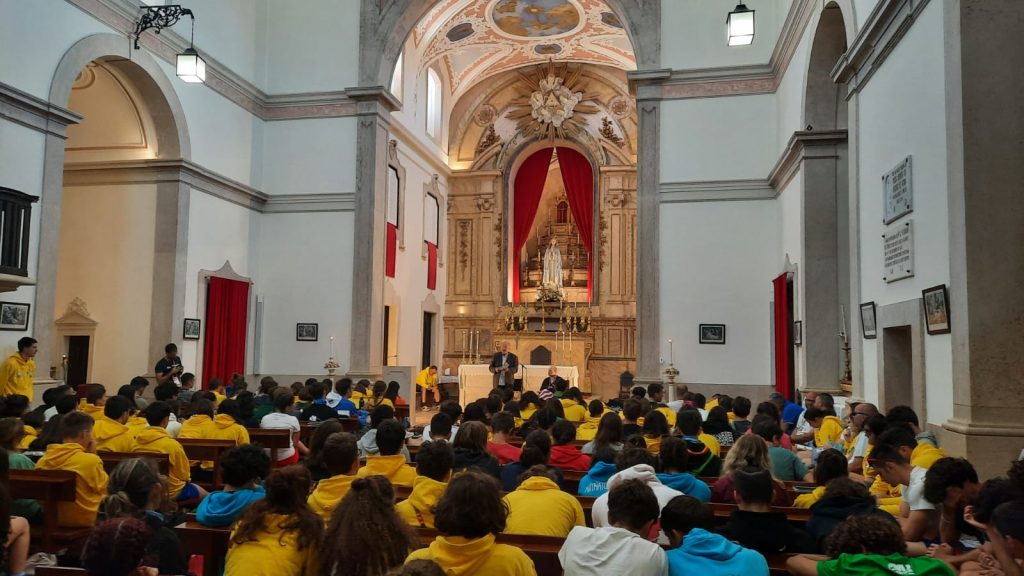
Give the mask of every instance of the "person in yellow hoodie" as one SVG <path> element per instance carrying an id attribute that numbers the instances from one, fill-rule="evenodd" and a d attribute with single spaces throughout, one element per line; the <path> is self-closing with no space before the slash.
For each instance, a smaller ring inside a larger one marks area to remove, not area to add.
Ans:
<path id="1" fill-rule="evenodd" d="M 516 490 L 507 494 L 504 499 L 509 508 L 505 532 L 515 534 L 527 534 L 553 536 L 563 538 L 576 526 L 585 526 L 586 522 L 582 506 L 576 497 L 560 490 L 555 474 L 544 465 L 530 467 L 523 475 L 524 479 Z"/>
<path id="2" fill-rule="evenodd" d="M 114 452 L 132 452 L 135 446 L 135 432 L 125 425 L 129 418 L 131 407 L 130 402 L 122 396 L 114 396 L 105 403 L 102 415 L 95 419 L 93 430 L 97 451 Z"/>
<path id="3" fill-rule="evenodd" d="M 588 410 L 583 400 L 582 392 L 578 388 L 574 387 L 565 391 L 564 395 L 561 401 L 565 414 L 565 419 L 575 424 L 579 424 L 584 422 L 587 416 Z"/>
<path id="4" fill-rule="evenodd" d="M 816 486 L 811 493 L 801 494 L 794 499 L 793 506 L 800 508 L 809 508 L 824 496 L 827 484 L 835 478 L 848 477 L 848 470 L 847 461 L 844 454 L 836 449 L 827 449 L 819 454 L 816 464 L 812 472 Z"/>
<path id="5" fill-rule="evenodd" d="M 234 440 L 236 446 L 250 443 L 250 438 L 247 430 L 244 425 L 240 423 L 242 421 L 240 405 L 234 399 L 227 399 L 219 403 L 217 416 L 213 420 L 213 425 L 207 428 L 207 439 L 215 439 Z"/>
<path id="6" fill-rule="evenodd" d="M 61 470 L 74 472 L 77 476 L 76 487 L 76 498 L 74 502 L 59 502 L 58 507 L 58 518 L 61 526 L 94 526 L 100 502 L 106 494 L 108 476 L 99 457 L 95 453 L 95 443 L 93 437 L 93 419 L 86 414 L 75 411 L 63 416 L 58 432 L 62 442 L 48 446 L 46 452 L 35 465 L 37 470 Z"/>
<path id="7" fill-rule="evenodd" d="M 396 512 L 410 525 L 425 528 L 435 528 L 434 508 L 444 492 L 452 473 L 454 454 L 452 448 L 444 440 L 423 445 L 417 454 L 417 476 L 414 482 L 412 491 L 409 497 L 395 506 Z"/>
<path id="8" fill-rule="evenodd" d="M 181 444 L 171 437 L 166 429 L 171 412 L 170 404 L 162 401 L 153 401 L 144 411 L 148 424 L 136 437 L 136 444 L 133 451 L 137 453 L 149 453 L 166 454 L 169 458 L 170 468 L 167 480 L 169 496 L 180 502 L 200 500 L 206 497 L 207 491 L 195 484 L 190 482 L 191 478 L 190 464 Z"/>
<path id="9" fill-rule="evenodd" d="M 664 385 L 658 382 L 655 382 L 648 385 L 647 391 L 649 399 L 652 405 L 652 408 L 662 413 L 666 418 L 669 428 L 674 427 L 677 413 L 664 404 L 664 395 L 665 397 Z"/>
<path id="10" fill-rule="evenodd" d="M 308 506 L 327 523 L 330 523 L 332 513 L 348 492 L 359 469 L 359 453 L 355 436 L 344 432 L 337 432 L 330 435 L 324 443 L 320 458 L 321 464 L 331 476 L 319 481 L 307 500 Z"/>
<path id="11" fill-rule="evenodd" d="M 805 411 L 804 416 L 807 422 L 811 425 L 814 430 L 814 434 L 815 446 L 820 449 L 833 448 L 842 449 L 841 437 L 844 429 L 842 422 L 835 415 L 818 408 L 810 408 Z"/>
<path id="12" fill-rule="evenodd" d="M 90 384 L 87 390 L 85 397 L 80 400 L 78 410 L 87 414 L 98 420 L 104 413 L 103 409 L 106 402 L 106 390 L 104 386 L 100 384 Z"/>
<path id="13" fill-rule="evenodd" d="M 318 576 L 317 548 L 324 532 L 323 521 L 307 506 L 306 497 L 311 486 L 311 476 L 304 466 L 292 465 L 272 471 L 265 483 L 266 497 L 249 505 L 239 518 L 230 537 L 225 567 L 224 576 L 252 576 L 264 574 L 278 576 Z"/>
<path id="14" fill-rule="evenodd" d="M 130 408 L 127 419 L 124 423 L 135 435 L 148 426 L 147 421 L 137 413 L 138 404 L 137 387 L 130 384 L 119 388 L 117 396 L 124 398 L 129 401 Z"/>
<path id="15" fill-rule="evenodd" d="M 495 542 L 496 535 L 506 530 L 508 509 L 502 499 L 497 482 L 491 477 L 481 472 L 470 470 L 454 477 L 435 508 L 435 525 L 440 534 L 428 547 L 417 550 L 408 555 L 406 562 L 417 560 L 431 560 L 436 563 L 450 576 L 469 576 L 476 575 L 499 576 L 534 576 L 536 572 L 533 562 L 520 548 Z"/>
<path id="16" fill-rule="evenodd" d="M 218 378 L 211 378 L 208 384 L 208 392 L 212 393 L 215 397 L 215 404 L 219 407 L 222 402 L 227 399 L 227 397 L 224 392 L 223 382 Z"/>
<path id="17" fill-rule="evenodd" d="M 377 455 L 371 454 L 367 457 L 366 466 L 358 470 L 357 477 L 364 477 L 374 475 L 382 475 L 389 479 L 394 485 L 412 487 L 416 477 L 416 469 L 408 465 L 405 457 L 401 452 L 405 442 L 405 430 L 402 424 L 393 419 L 388 419 L 381 422 L 377 428 L 376 441 L 379 451 Z"/>
<path id="18" fill-rule="evenodd" d="M 606 412 L 610 412 L 600 400 L 594 399 L 588 405 L 588 414 L 584 422 L 577 427 L 576 439 L 589 442 L 596 437 L 597 431 L 601 418 Z"/>
<path id="19" fill-rule="evenodd" d="M 38 345 L 36 340 L 30 337 L 24 337 L 18 340 L 18 351 L 10 356 L 0 367 L 0 396 L 7 396 L 13 394 L 20 394 L 26 396 L 31 401 L 33 397 L 33 386 L 36 366 L 34 358 L 38 350 Z"/>

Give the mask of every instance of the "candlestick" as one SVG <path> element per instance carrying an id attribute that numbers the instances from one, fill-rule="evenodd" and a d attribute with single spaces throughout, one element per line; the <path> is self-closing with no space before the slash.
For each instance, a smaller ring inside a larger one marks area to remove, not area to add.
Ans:
<path id="1" fill-rule="evenodd" d="M 334 356 L 334 336 L 330 336 L 330 355 L 332 359 Z"/>
<path id="2" fill-rule="evenodd" d="M 845 316 L 845 309 L 843 305 L 840 305 L 840 310 L 841 330 L 841 334 L 845 337 L 846 333 Z"/>
<path id="3" fill-rule="evenodd" d="M 669 338 L 668 341 L 670 348 L 670 365 L 674 364 L 673 339 Z"/>
<path id="4" fill-rule="evenodd" d="M 468 331 L 463 331 L 463 339 L 462 354 L 461 363 L 464 364 L 466 363 L 466 359 L 468 348 L 467 343 L 468 335 Z"/>

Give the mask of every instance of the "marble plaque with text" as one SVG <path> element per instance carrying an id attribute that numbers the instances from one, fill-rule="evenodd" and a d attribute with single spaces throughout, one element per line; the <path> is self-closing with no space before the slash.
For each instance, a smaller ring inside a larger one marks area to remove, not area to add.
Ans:
<path id="1" fill-rule="evenodd" d="M 883 235 L 883 280 L 888 283 L 913 276 L 914 256 L 913 227 L 911 219 L 904 223 L 890 228 Z"/>

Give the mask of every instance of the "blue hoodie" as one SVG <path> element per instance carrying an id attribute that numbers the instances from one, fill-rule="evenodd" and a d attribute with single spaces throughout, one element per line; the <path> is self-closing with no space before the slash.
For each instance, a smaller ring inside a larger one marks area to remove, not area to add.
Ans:
<path id="1" fill-rule="evenodd" d="M 656 475 L 662 484 L 685 494 L 703 502 L 709 502 L 711 498 L 711 489 L 705 482 L 688 473 L 680 473 L 674 474 L 660 473 Z"/>
<path id="2" fill-rule="evenodd" d="M 667 551 L 667 558 L 669 565 L 669 576 L 689 574 L 700 574 L 704 576 L 731 576 L 735 575 L 752 576 L 769 576 L 768 563 L 760 553 L 742 547 L 728 540 L 724 537 L 699 528 L 694 528 L 684 538 L 680 547 Z"/>
<path id="3" fill-rule="evenodd" d="M 238 490 L 231 492 L 218 491 L 212 492 L 200 503 L 196 511 L 196 520 L 201 524 L 212 527 L 221 527 L 231 525 L 247 506 L 265 497 L 265 491 L 262 485 L 253 490 Z"/>
<path id="4" fill-rule="evenodd" d="M 615 464 L 606 462 L 596 462 L 579 482 L 578 492 L 579 496 L 598 497 L 604 494 L 608 491 L 607 484 L 608 480 L 617 472 Z"/>

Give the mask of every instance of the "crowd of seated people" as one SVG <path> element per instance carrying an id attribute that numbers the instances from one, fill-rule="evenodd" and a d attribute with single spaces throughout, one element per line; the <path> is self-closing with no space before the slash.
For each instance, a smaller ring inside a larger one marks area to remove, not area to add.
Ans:
<path id="1" fill-rule="evenodd" d="M 802 406 L 775 394 L 755 407 L 749 398 L 688 393 L 670 406 L 660 385 L 637 389 L 627 398 L 604 402 L 560 381 L 544 395 L 498 392 L 463 406 L 452 400 L 443 401 L 422 432 L 396 417 L 397 384 L 314 380 L 286 388 L 265 377 L 254 395 L 239 376 L 228 387 L 217 381 L 209 390 L 184 390 L 172 382 L 160 382 L 145 400 L 138 379 L 109 397 L 105 386 L 57 387 L 44 392 L 42 407 L 30 410 L 26 396 L 0 397 L 0 445 L 7 453 L 0 483 L 0 527 L 7 532 L 0 573 L 24 574 L 34 527 L 46 521 L 42 502 L 10 493 L 8 471 L 61 470 L 75 474 L 75 499 L 56 503 L 59 526 L 84 530 L 56 559 L 94 575 L 193 574 L 209 562 L 225 575 L 324 575 L 385 576 L 389 574 L 536 575 L 528 538 L 555 538 L 558 558 L 563 574 L 768 574 L 770 566 L 797 574 L 1021 574 L 1024 557 L 1024 462 L 1014 462 L 1005 477 L 981 479 L 968 459 L 948 457 L 909 406 L 895 406 L 884 412 L 869 403 L 849 403 L 836 415 L 836 398 L 818 393 Z M 224 558 L 194 558 L 175 529 L 187 520 L 225 535 Z M 185 450 L 191 440 L 228 441 L 217 463 L 190 460 Z M 287 446 L 272 451 L 250 441 L 257 428 L 283 431 Z M 215 467 L 222 483 L 211 485 Z"/>

